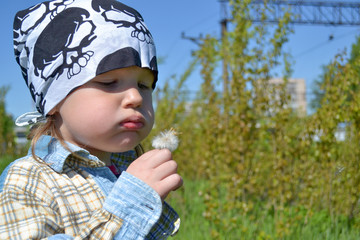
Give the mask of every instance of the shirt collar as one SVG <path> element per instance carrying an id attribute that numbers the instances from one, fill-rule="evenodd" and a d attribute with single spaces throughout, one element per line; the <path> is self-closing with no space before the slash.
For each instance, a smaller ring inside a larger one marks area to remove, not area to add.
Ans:
<path id="1" fill-rule="evenodd" d="M 37 142 L 35 148 L 35 155 L 42 159 L 46 163 L 53 169 L 57 172 L 62 172 L 64 164 L 70 155 L 72 155 L 72 152 L 81 157 L 81 161 L 82 165 L 88 165 L 88 167 L 102 167 L 106 165 L 96 157 L 92 155 L 86 150 L 68 142 L 66 142 L 67 146 L 68 146 L 69 150 L 68 150 L 61 144 L 59 140 L 50 136 L 44 135 Z M 31 147 L 28 153 L 31 154 Z"/>

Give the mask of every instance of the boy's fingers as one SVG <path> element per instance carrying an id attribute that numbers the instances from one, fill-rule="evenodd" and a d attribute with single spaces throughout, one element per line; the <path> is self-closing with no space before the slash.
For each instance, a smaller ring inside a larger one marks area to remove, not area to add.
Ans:
<path id="1" fill-rule="evenodd" d="M 154 150 L 149 151 L 143 154 L 139 157 L 136 159 L 139 161 L 146 161 L 150 158 L 152 158 L 156 153 L 157 155 L 158 149 L 154 149 Z"/>
<path id="2" fill-rule="evenodd" d="M 176 173 L 177 171 L 177 167 L 178 167 L 177 163 L 173 160 L 170 160 L 163 163 L 154 170 L 156 171 L 154 171 L 157 176 L 158 179 L 161 180 L 162 180 L 167 177 L 171 175 Z"/>
<path id="3" fill-rule="evenodd" d="M 174 181 L 177 181 L 177 185 L 175 185 L 175 187 L 171 190 L 174 191 L 183 186 L 183 178 L 178 174 L 177 174 L 173 177 L 177 179 L 174 179 Z"/>
<path id="4" fill-rule="evenodd" d="M 151 168 L 155 168 L 159 166 L 165 162 L 170 160 L 172 159 L 172 155 L 170 151 L 167 149 L 156 149 L 149 152 L 149 156 L 145 156 L 142 158 L 140 156 L 139 160 L 148 167 Z"/>
<path id="5" fill-rule="evenodd" d="M 183 181 L 180 175 L 176 173 L 169 176 L 162 180 L 162 185 L 167 187 L 167 192 L 173 191 L 179 188 L 183 185 Z"/>
<path id="6" fill-rule="evenodd" d="M 162 180 L 162 184 L 163 188 L 157 191 L 160 196 L 163 201 L 171 191 L 174 191 L 181 187 L 183 185 L 183 181 L 180 175 L 178 174 L 173 174 Z"/>

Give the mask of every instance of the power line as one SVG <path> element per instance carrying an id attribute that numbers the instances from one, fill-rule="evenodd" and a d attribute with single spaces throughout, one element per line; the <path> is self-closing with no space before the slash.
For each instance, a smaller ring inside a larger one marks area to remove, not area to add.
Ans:
<path id="1" fill-rule="evenodd" d="M 348 26 L 356 26 L 360 25 L 360 3 L 339 1 L 310 1 L 288 0 L 287 1 L 281 0 L 272 1 L 254 0 L 249 4 L 254 6 L 266 4 L 268 8 L 266 12 L 266 19 L 263 18 L 262 12 L 252 11 L 249 17 L 252 22 L 258 22 L 277 23 L 283 17 L 285 12 L 289 11 L 294 18 L 291 19 L 291 23 L 296 24 L 309 25 Z M 223 9 L 228 0 L 220 0 Z M 223 21 L 232 21 L 227 16 L 223 16 Z"/>
<path id="2" fill-rule="evenodd" d="M 347 36 L 350 35 L 354 34 L 354 31 L 350 31 L 340 36 L 335 37 L 333 34 L 330 35 L 328 40 L 321 42 L 311 47 L 310 48 L 299 53 L 294 56 L 296 58 L 300 57 L 310 52 L 312 52 L 317 49 L 322 47 L 331 42 L 338 40 Z"/>
<path id="3" fill-rule="evenodd" d="M 267 16 L 264 20 L 261 12 L 253 11 L 250 15 L 250 20 L 256 23 L 260 22 L 273 23 L 277 23 L 284 15 L 285 11 L 289 11 L 294 17 L 290 22 L 291 24 L 336 26 L 360 26 L 360 3 L 354 2 L 332 1 L 319 1 L 279 0 L 273 1 L 266 1 L 268 7 Z M 221 4 L 221 19 L 220 21 L 222 37 L 227 30 L 228 22 L 232 22 L 232 19 L 228 17 L 228 4 L 229 0 L 218 0 Z M 200 45 L 203 39 L 202 35 L 195 37 L 187 36 L 183 31 L 182 38 L 189 40 L 199 45 Z M 253 0 L 249 5 L 264 5 L 265 1 L 263 0 Z"/>

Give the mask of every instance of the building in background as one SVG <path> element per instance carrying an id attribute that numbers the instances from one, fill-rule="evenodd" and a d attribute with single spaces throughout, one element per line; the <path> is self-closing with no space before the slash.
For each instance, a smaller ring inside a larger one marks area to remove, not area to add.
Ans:
<path id="1" fill-rule="evenodd" d="M 299 78 L 289 78 L 288 81 L 286 88 L 291 100 L 290 101 L 290 107 L 295 110 L 301 115 L 306 115 L 307 111 L 306 92 L 306 86 L 305 79 Z M 274 85 L 278 85 L 283 83 L 283 79 L 281 78 L 271 78 L 268 83 Z"/>
<path id="2" fill-rule="evenodd" d="M 28 144 L 27 133 L 28 135 L 28 128 L 26 127 L 22 127 L 16 126 L 14 129 L 15 134 L 16 148 L 18 150 L 22 149 L 24 147 Z"/>

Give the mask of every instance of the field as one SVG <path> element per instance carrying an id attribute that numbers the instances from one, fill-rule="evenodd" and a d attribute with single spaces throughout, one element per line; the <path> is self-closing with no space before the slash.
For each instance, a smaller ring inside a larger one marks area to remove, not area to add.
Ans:
<path id="1" fill-rule="evenodd" d="M 185 180 L 183 187 L 176 192 L 171 193 L 168 201 L 177 211 L 181 218 L 181 227 L 179 233 L 173 238 L 182 240 L 193 239 L 199 240 L 220 239 L 232 240 L 239 239 L 258 239 L 287 239 L 292 240 L 313 239 L 344 240 L 359 239 L 360 233 L 360 229 L 348 227 L 348 223 L 346 218 L 337 217 L 336 221 L 331 221 L 331 217 L 325 212 L 314 212 L 310 218 L 305 211 L 302 212 L 298 206 L 293 206 L 286 209 L 287 216 L 283 217 L 287 221 L 282 223 L 289 226 L 285 228 L 290 230 L 282 234 L 283 236 L 279 238 L 279 223 L 276 216 L 270 211 L 265 211 L 261 203 L 249 214 L 240 216 L 240 223 L 238 228 L 220 231 L 220 235 L 214 235 L 213 230 L 214 224 L 203 215 L 206 210 L 204 202 L 204 193 L 210 185 L 205 181 L 189 181 Z M 12 157 L 2 157 L 0 160 L 0 173 L 12 161 Z M 220 205 L 222 200 L 220 199 Z"/>
<path id="2" fill-rule="evenodd" d="M 251 213 L 244 216 L 240 216 L 240 223 L 236 229 L 220 231 L 220 235 L 214 236 L 212 233 L 213 224 L 204 217 L 205 207 L 202 194 L 206 189 L 207 185 L 206 182 L 197 182 L 185 181 L 184 187 L 178 192 L 172 193 L 169 201 L 181 216 L 181 227 L 175 239 L 195 239 L 199 240 L 218 239 L 234 240 L 241 239 L 256 240 L 265 239 L 279 239 L 296 240 L 311 239 L 344 240 L 359 239 L 360 233 L 359 229 L 348 227 L 347 219 L 339 217 L 331 222 L 331 216 L 325 212 L 319 212 L 313 213 L 311 217 L 307 216 L 305 211 L 298 210 L 302 208 L 294 205 L 285 210 L 288 215 L 282 218 L 286 221 L 279 223 L 278 218 L 270 211 L 265 211 L 263 204 L 259 203 L 258 207 Z M 283 229 L 289 229 L 279 234 L 278 230 L 282 228 L 281 224 L 288 225 L 283 227 Z"/>

